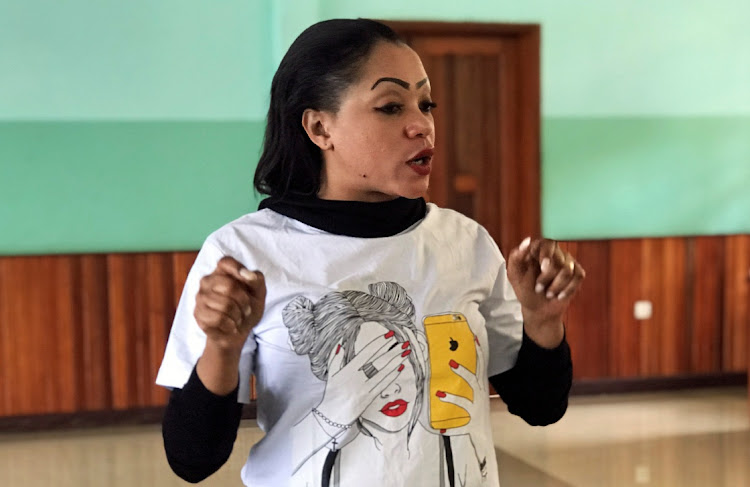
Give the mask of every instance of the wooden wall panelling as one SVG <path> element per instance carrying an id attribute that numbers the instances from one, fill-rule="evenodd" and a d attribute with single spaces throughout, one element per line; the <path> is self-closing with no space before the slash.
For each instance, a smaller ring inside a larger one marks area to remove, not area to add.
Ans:
<path id="1" fill-rule="evenodd" d="M 750 335 L 747 330 L 750 326 L 750 235 L 734 235 L 725 237 L 724 286 L 725 290 L 723 304 L 725 312 L 723 317 L 722 364 L 722 371 L 745 371 L 748 367 L 748 349 L 750 349 Z"/>
<path id="2" fill-rule="evenodd" d="M 14 353 L 14 348 L 11 344 L 11 337 L 13 332 L 13 328 L 10 323 L 11 311 L 11 307 L 10 293 L 7 286 L 12 285 L 9 279 L 11 259 L 4 258 L 0 258 L 0 416 L 9 415 L 12 408 L 12 393 L 10 381 L 15 379 L 15 370 L 12 366 L 15 360 Z"/>
<path id="3" fill-rule="evenodd" d="M 149 306 L 147 319 L 144 324 L 146 328 L 141 330 L 144 338 L 147 342 L 148 360 L 147 361 L 149 374 L 143 374 L 141 379 L 147 381 L 140 386 L 148 393 L 147 405 L 157 405 L 165 403 L 169 394 L 166 389 L 155 385 L 156 374 L 164 356 L 164 350 L 175 312 L 177 303 L 174 299 L 173 262 L 172 255 L 165 253 L 152 253 L 146 255 L 147 279 L 147 293 Z"/>
<path id="4" fill-rule="evenodd" d="M 171 259 L 170 254 L 119 254 L 108 256 L 109 317 L 111 370 L 113 405 L 115 409 L 150 406 L 163 404 L 167 395 L 166 390 L 155 385 L 154 381 L 163 353 L 167 330 L 174 312 L 174 300 Z"/>
<path id="5" fill-rule="evenodd" d="M 172 259 L 173 301 L 175 304 L 179 303 L 188 274 L 197 256 L 197 252 L 191 251 L 171 253 Z M 171 318 L 170 320 L 170 327 L 171 325 Z"/>
<path id="6" fill-rule="evenodd" d="M 589 379 L 604 378 L 610 375 L 609 351 L 610 345 L 609 290 L 610 283 L 609 260 L 609 243 L 605 241 L 582 241 L 578 242 L 560 242 L 561 247 L 572 254 L 586 271 L 586 278 L 578 294 L 572 302 L 564 319 L 567 339 L 571 347 L 575 379 Z"/>
<path id="7" fill-rule="evenodd" d="M 687 338 L 689 350 L 689 363 L 685 369 L 692 373 L 713 373 L 722 371 L 722 331 L 724 295 L 724 237 L 696 237 L 688 239 L 689 250 L 686 304 L 687 310 L 686 322 L 688 333 Z"/>
<path id="8" fill-rule="evenodd" d="M 107 264 L 108 272 L 107 279 L 109 318 L 108 322 L 110 338 L 109 348 L 110 358 L 110 369 L 113 409 L 125 409 L 138 402 L 135 396 L 135 377 L 132 370 L 139 365 L 135 356 L 134 328 L 137 317 L 142 314 L 135 308 L 138 304 L 142 305 L 143 299 L 138 299 L 142 288 L 136 280 L 135 271 L 136 255 L 127 255 L 116 254 L 107 256 Z"/>
<path id="9" fill-rule="evenodd" d="M 640 372 L 641 336 L 640 330 L 641 324 L 633 317 L 633 302 L 643 298 L 641 282 L 641 241 L 636 239 L 624 239 L 610 242 L 609 266 L 611 283 L 609 287 L 610 319 L 611 330 L 609 348 L 610 371 L 612 377 L 631 377 L 638 376 Z"/>
<path id="10" fill-rule="evenodd" d="M 685 324 L 688 319 L 686 305 L 686 280 L 687 240 L 683 238 L 642 239 L 642 248 L 644 252 L 641 273 L 645 286 L 645 297 L 653 302 L 653 317 L 649 320 L 643 320 L 641 328 L 641 337 L 648 337 L 649 343 L 642 343 L 642 364 L 641 375 L 648 376 L 673 375 L 688 371 L 689 351 Z"/>
<path id="11" fill-rule="evenodd" d="M 3 258 L 0 264 L 0 327 L 2 331 L 2 356 L 1 365 L 4 369 L 2 411 L 3 415 L 34 414 L 50 410 L 63 411 L 73 411 L 76 406 L 77 372 L 74 367 L 75 361 L 73 303 L 70 293 L 73 277 L 71 260 L 48 256 Z"/>
<path id="12" fill-rule="evenodd" d="M 107 260 L 105 255 L 83 255 L 75 258 L 76 264 L 76 272 L 72 292 L 74 297 L 73 301 L 76 308 L 76 367 L 78 378 L 77 410 L 105 410 L 112 407 L 108 320 L 109 312 L 107 288 Z"/>

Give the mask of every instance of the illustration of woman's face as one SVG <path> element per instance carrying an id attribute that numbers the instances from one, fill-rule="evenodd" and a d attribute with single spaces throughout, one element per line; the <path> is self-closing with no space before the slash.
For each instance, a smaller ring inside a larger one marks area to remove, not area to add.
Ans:
<path id="1" fill-rule="evenodd" d="M 408 358 L 403 358 L 404 367 L 395 380 L 389 384 L 385 385 L 380 393 L 361 416 L 362 420 L 382 430 L 393 432 L 399 431 L 407 426 L 411 418 L 417 395 L 416 379 L 413 367 Z M 361 327 L 355 342 L 355 352 L 357 353 L 376 337 L 382 336 L 390 331 L 386 327 L 376 322 L 366 322 Z M 416 343 L 410 346 L 418 346 Z"/>

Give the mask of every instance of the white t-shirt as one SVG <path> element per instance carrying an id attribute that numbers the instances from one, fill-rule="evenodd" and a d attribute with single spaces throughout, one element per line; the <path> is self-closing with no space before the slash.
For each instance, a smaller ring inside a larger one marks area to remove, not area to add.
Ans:
<path id="1" fill-rule="evenodd" d="M 250 402 L 250 374 L 256 375 L 257 421 L 266 436 L 252 448 L 241 475 L 245 484 L 253 487 L 320 486 L 325 471 L 331 486 L 448 486 L 448 471 L 454 472 L 457 485 L 495 487 L 499 486 L 489 413 L 488 377 L 513 367 L 522 341 L 522 311 L 508 280 L 504 258 L 486 230 L 474 221 L 454 211 L 428 204 L 425 218 L 397 235 L 380 238 L 359 238 L 331 234 L 266 209 L 241 217 L 209 235 L 188 275 L 156 382 L 161 386 L 182 388 L 203 351 L 206 338 L 193 316 L 200 277 L 212 273 L 222 256 L 232 256 L 249 269 L 263 271 L 267 287 L 266 312 L 247 340 L 241 355 L 239 401 Z"/>

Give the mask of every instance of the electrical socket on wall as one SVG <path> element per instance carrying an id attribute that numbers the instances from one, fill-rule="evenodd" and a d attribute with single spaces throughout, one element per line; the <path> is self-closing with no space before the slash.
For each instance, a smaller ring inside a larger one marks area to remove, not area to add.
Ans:
<path id="1" fill-rule="evenodd" d="M 652 317 L 653 309 L 652 302 L 648 300 L 640 300 L 635 302 L 633 310 L 634 316 L 637 320 L 644 320 L 648 319 Z"/>

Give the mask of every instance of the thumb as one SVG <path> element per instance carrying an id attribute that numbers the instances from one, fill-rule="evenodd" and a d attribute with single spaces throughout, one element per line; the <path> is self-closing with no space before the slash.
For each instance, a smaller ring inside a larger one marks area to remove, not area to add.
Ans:
<path id="1" fill-rule="evenodd" d="M 519 282 L 526 273 L 531 262 L 531 257 L 530 246 L 531 238 L 527 236 L 520 244 L 519 246 L 511 250 L 507 260 L 507 270 L 509 279 L 513 282 Z"/>

